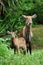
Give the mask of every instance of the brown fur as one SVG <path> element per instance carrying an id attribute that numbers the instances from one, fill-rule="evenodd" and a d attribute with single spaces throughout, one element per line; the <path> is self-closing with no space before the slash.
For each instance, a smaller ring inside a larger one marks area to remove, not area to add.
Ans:
<path id="1" fill-rule="evenodd" d="M 27 49 L 26 48 L 26 43 L 25 39 L 21 37 L 22 38 L 12 38 L 11 41 L 12 39 L 12 43 L 14 46 L 14 52 L 19 52 L 21 47 L 22 48 L 23 48 L 26 54 Z"/>
<path id="2" fill-rule="evenodd" d="M 31 41 L 32 41 L 32 37 L 30 37 L 31 38 L 31 40 L 29 41 L 29 35 L 31 35 L 31 31 L 30 28 L 28 26 L 25 27 L 25 29 L 23 30 L 23 27 L 22 30 L 19 32 L 19 37 L 24 37 L 26 39 L 26 42 L 27 42 L 27 53 L 29 48 L 30 53 L 31 54 Z M 24 33 L 23 33 L 24 30 Z M 30 26 L 30 27 L 32 27 Z M 22 31 L 22 32 L 21 31 Z M 21 32 L 21 33 L 20 33 Z"/>
<path id="3" fill-rule="evenodd" d="M 14 51 L 15 53 L 20 51 L 20 48 L 23 48 L 24 49 L 24 53 L 26 53 L 27 50 L 26 43 L 25 39 L 22 37 L 19 38 L 14 36 L 12 36 L 16 34 L 13 32 L 8 32 L 8 34 L 11 34 L 11 46 L 10 44 L 11 48 L 14 48 Z"/>

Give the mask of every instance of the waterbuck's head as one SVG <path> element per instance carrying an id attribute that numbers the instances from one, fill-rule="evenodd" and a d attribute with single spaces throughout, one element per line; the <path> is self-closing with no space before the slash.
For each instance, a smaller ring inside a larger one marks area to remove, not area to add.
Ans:
<path id="1" fill-rule="evenodd" d="M 22 15 L 26 20 L 25 24 L 28 26 L 32 25 L 32 18 L 36 18 L 38 16 L 35 14 L 31 16 Z"/>
<path id="2" fill-rule="evenodd" d="M 27 19 L 25 23 L 27 27 L 28 26 L 32 25 L 32 20 Z"/>
<path id="3" fill-rule="evenodd" d="M 17 37 L 16 36 L 17 31 L 13 32 L 7 31 L 7 34 L 9 34 L 13 37 Z"/>
<path id="4" fill-rule="evenodd" d="M 28 26 L 32 25 L 32 17 L 30 16 L 26 16 L 26 21 L 25 22 L 26 26 Z M 24 15 L 23 14 L 23 16 L 24 16 Z"/>

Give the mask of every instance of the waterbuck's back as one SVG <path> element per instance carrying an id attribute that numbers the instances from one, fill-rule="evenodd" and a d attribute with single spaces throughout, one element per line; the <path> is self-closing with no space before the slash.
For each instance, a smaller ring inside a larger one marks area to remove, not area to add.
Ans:
<path id="1" fill-rule="evenodd" d="M 26 44 L 26 43 L 25 39 L 21 37 L 22 38 L 17 38 L 13 39 L 13 41 L 14 45 L 19 46 L 25 46 Z"/>

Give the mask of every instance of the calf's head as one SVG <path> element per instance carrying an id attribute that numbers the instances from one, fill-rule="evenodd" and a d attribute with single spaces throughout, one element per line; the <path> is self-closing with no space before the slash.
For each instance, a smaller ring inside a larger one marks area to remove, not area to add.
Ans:
<path id="1" fill-rule="evenodd" d="M 13 32 L 7 31 L 7 34 L 9 34 L 13 37 L 15 38 L 17 31 Z"/>

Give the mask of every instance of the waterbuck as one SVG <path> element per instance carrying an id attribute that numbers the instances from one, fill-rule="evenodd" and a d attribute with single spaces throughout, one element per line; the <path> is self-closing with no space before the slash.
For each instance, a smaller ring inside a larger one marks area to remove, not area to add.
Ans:
<path id="1" fill-rule="evenodd" d="M 29 48 L 30 53 L 31 55 L 31 44 L 33 35 L 32 32 L 32 19 L 37 17 L 37 15 L 35 14 L 31 16 L 21 15 L 26 19 L 25 26 L 23 28 L 19 30 L 18 36 L 20 37 L 24 37 L 27 43 L 27 53 Z"/>
<path id="2" fill-rule="evenodd" d="M 15 52 L 20 52 L 20 49 L 23 49 L 24 50 L 24 54 L 26 54 L 27 50 L 26 41 L 23 37 L 18 38 L 17 36 L 16 38 L 16 30 L 15 32 L 11 32 L 7 31 L 7 33 L 11 35 L 11 43 L 10 47 L 13 48 L 14 48 L 14 52 L 17 53 Z"/>

